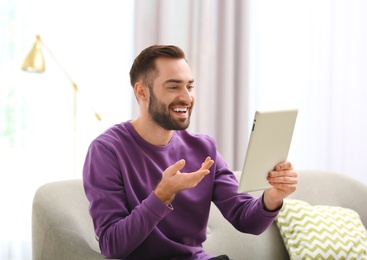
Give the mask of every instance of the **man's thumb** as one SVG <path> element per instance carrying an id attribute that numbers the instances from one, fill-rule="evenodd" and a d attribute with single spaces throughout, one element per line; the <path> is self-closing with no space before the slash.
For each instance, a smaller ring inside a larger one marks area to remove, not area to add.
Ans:
<path id="1" fill-rule="evenodd" d="M 178 170 L 179 172 L 185 165 L 185 161 L 186 160 L 182 159 L 178 161 L 173 165 L 172 166 L 172 170 L 175 174 Z"/>

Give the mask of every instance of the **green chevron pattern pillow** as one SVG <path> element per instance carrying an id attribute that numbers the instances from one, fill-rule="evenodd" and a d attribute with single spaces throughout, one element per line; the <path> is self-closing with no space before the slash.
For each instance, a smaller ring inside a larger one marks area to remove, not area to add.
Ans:
<path id="1" fill-rule="evenodd" d="M 340 207 L 328 206 L 312 206 L 305 201 L 289 199 L 285 199 L 281 210 L 275 221 L 282 237 L 291 259 L 367 259 L 367 232 L 357 212 L 353 210 Z"/>

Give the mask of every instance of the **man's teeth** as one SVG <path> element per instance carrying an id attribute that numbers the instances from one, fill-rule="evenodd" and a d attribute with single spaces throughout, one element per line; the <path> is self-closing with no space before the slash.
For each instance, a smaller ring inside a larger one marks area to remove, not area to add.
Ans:
<path id="1" fill-rule="evenodd" d="M 187 110 L 187 108 L 174 108 L 173 110 L 176 112 L 186 112 Z"/>

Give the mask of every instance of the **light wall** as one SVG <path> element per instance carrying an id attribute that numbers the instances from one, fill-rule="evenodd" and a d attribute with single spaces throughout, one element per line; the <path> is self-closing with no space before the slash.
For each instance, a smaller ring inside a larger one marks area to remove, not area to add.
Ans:
<path id="1" fill-rule="evenodd" d="M 0 229 L 2 233 L 0 241 L 0 259 L 31 260 L 31 209 L 34 192 L 41 185 L 47 182 L 81 177 L 81 171 L 86 151 L 92 139 L 108 127 L 119 122 L 130 119 L 131 115 L 132 92 L 129 82 L 128 70 L 133 58 L 133 20 L 134 8 L 133 1 L 80 1 L 10 0 L 0 2 L 0 171 L 1 175 L 0 188 L 0 203 L 3 209 L 1 214 Z M 82 97 L 78 96 L 77 115 L 76 169 L 74 172 L 73 111 L 73 89 L 71 84 L 48 52 L 44 51 L 46 66 L 46 73 L 34 74 L 25 72 L 20 69 L 22 62 L 34 43 L 36 34 L 40 35 L 43 41 L 79 87 Z M 101 115 L 102 121 L 96 120 L 88 103 Z"/>
<path id="2" fill-rule="evenodd" d="M 367 2 L 362 0 L 306 1 L 278 0 L 280 1 L 263 0 L 257 1 L 253 0 L 251 5 L 250 60 L 250 115 L 257 109 L 275 109 L 291 107 L 299 107 L 299 114 L 289 157 L 296 169 L 313 169 L 333 171 L 350 176 L 367 184 L 367 176 L 364 169 L 367 156 L 367 121 L 365 117 L 367 92 L 367 17 Z"/>

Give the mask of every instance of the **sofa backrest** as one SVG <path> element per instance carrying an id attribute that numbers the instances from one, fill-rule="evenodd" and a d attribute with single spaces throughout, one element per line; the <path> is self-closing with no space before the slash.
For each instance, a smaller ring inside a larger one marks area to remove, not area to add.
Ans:
<path id="1" fill-rule="evenodd" d="M 85 196 L 81 180 L 70 180 L 46 184 L 38 189 L 34 197 L 32 215 L 32 241 L 33 259 L 66 259 L 70 260 L 77 259 L 105 259 L 100 253 L 98 244 L 95 237 L 92 221 L 88 211 L 88 202 Z M 208 237 L 203 247 L 209 252 L 217 255 L 227 254 L 233 259 L 289 259 L 288 255 L 277 228 L 274 224 L 262 234 L 258 236 L 243 234 L 237 231 L 226 221 L 214 204 L 211 209 L 210 218 L 208 226 Z M 360 183 L 346 176 L 332 173 L 313 171 L 300 171 L 298 190 L 290 197 L 301 199 L 313 204 L 320 204 L 346 207 L 356 210 L 360 215 L 365 226 L 367 225 L 367 205 L 364 200 L 367 196 L 367 186 Z M 253 196 L 260 196 L 262 192 L 256 192 Z"/>
<path id="2" fill-rule="evenodd" d="M 204 244 L 204 248 L 208 251 L 218 255 L 227 253 L 232 259 L 290 259 L 278 230 L 274 222 L 265 232 L 258 236 L 238 233 L 223 217 L 213 203 L 208 226 L 208 236 L 207 240 Z M 338 206 L 352 209 L 358 212 L 366 228 L 367 226 L 367 203 L 364 201 L 367 197 L 367 186 L 345 175 L 335 173 L 320 171 L 298 171 L 299 184 L 297 190 L 289 197 L 306 201 L 312 205 L 325 205 Z M 256 196 L 261 196 L 262 192 L 253 192 L 252 195 Z M 240 179 L 240 172 L 235 172 L 237 179 Z"/>

